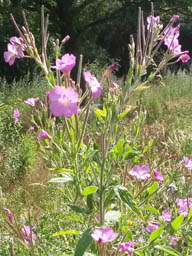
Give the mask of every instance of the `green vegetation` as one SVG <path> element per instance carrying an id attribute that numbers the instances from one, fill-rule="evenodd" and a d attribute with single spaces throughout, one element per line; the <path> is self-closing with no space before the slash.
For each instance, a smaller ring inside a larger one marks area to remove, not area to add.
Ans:
<path id="1" fill-rule="evenodd" d="M 26 126 L 26 118 L 30 109 L 22 104 L 26 98 L 39 95 L 43 96 L 46 89 L 45 83 L 38 77 L 32 83 L 26 80 L 19 81 L 9 88 L 7 88 L 5 82 L 1 87 L 1 119 L 0 146 L 1 196 L 0 203 L 1 207 L 7 207 L 14 211 L 19 221 L 20 215 L 28 220 L 30 214 L 31 221 L 37 225 L 36 233 L 40 234 L 38 251 L 37 255 L 71 255 L 71 250 L 77 242 L 80 234 L 57 236 L 53 237 L 52 235 L 60 230 L 79 230 L 83 219 L 81 213 L 72 213 L 65 202 L 65 195 L 68 190 L 68 185 L 64 187 L 55 185 L 48 182 L 54 175 L 47 166 L 50 162 L 44 161 L 38 148 L 33 131 L 30 130 L 30 125 Z M 153 165 L 154 161 L 161 163 L 161 168 L 168 179 L 171 179 L 178 188 L 180 183 L 178 173 L 183 171 L 181 161 L 184 156 L 191 156 L 192 148 L 192 141 L 191 118 L 192 79 L 183 73 L 181 73 L 176 76 L 168 74 L 164 81 L 165 85 L 155 84 L 153 88 L 142 93 L 143 102 L 141 103 L 147 112 L 145 120 L 142 126 L 142 132 L 137 139 L 137 150 L 139 150 L 151 140 L 155 141 L 153 147 L 147 150 L 143 159 L 149 165 Z M 12 239 L 8 244 L 6 236 L 1 239 L 0 250 L 0 255 L 9 255 L 10 248 Z M 22 112 L 20 125 L 16 126 L 13 121 L 13 102 Z M 192 249 L 189 232 L 184 243 L 188 243 L 188 248 L 183 247 L 183 253 L 174 255 L 191 255 Z M 23 249 L 20 244 L 14 243 L 15 255 L 21 256 L 28 255 L 28 250 Z M 134 132 L 134 128 L 137 121 L 130 115 L 124 123 L 130 131 Z M 173 198 L 185 196 L 187 187 L 177 191 Z M 156 214 L 155 206 L 158 202 L 158 194 L 156 198 L 157 202 L 152 202 L 150 212 L 151 216 Z M 156 255 L 160 256 L 164 255 L 161 250 L 154 253 L 152 247 L 147 253 L 147 255 Z M 92 132 L 97 131 L 96 127 L 90 127 Z M 130 102 L 138 101 L 137 97 Z M 191 184 L 191 180 L 188 178 L 188 185 Z"/>

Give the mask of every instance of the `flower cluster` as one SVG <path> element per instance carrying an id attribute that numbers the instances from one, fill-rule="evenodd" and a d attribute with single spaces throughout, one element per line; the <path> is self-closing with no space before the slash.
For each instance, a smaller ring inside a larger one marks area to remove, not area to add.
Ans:
<path id="1" fill-rule="evenodd" d="M 179 59 L 177 60 L 180 60 L 185 63 L 186 62 L 188 62 L 190 60 L 189 51 L 182 51 L 181 49 L 181 45 L 179 44 L 179 40 L 178 40 L 180 33 L 179 34 L 180 25 L 178 25 L 178 26 L 165 29 L 164 34 L 165 35 L 164 39 L 164 43 L 167 47 L 169 52 L 175 57 L 178 57 L 179 55 Z"/>
<path id="2" fill-rule="evenodd" d="M 91 236 L 94 240 L 100 244 L 102 243 L 102 244 L 106 243 L 111 242 L 117 238 L 118 237 L 118 233 L 115 233 L 112 228 L 108 227 L 106 227 L 99 229 L 95 229 L 91 235 Z M 126 252 L 131 256 L 133 252 L 134 248 L 137 244 L 137 243 L 132 241 L 128 241 L 128 242 L 119 243 L 118 247 L 123 253 Z"/>
<path id="3" fill-rule="evenodd" d="M 176 201 L 176 203 L 179 208 L 179 214 L 183 214 L 185 217 L 188 216 L 188 212 L 189 210 L 192 206 L 192 198 L 184 198 L 186 199 L 177 198 Z"/>
<path id="4" fill-rule="evenodd" d="M 10 66 L 14 64 L 16 58 L 22 58 L 24 57 L 25 45 L 22 38 L 20 37 L 11 37 L 10 39 L 10 43 L 7 44 L 7 51 L 4 52 L 4 56 L 5 62 L 9 63 Z"/>
<path id="5" fill-rule="evenodd" d="M 130 175 L 135 177 L 139 180 L 146 180 L 151 177 L 150 170 L 148 166 L 144 165 L 138 166 L 140 165 L 135 165 L 129 173 Z M 160 171 L 153 170 L 153 175 L 152 179 L 155 181 L 161 182 L 165 179 L 164 178 Z"/>
<path id="6" fill-rule="evenodd" d="M 27 246 L 31 246 L 29 245 L 34 244 L 37 239 L 37 238 L 36 234 L 31 230 L 34 230 L 34 227 L 28 226 L 23 225 L 22 230 L 22 235 Z"/>
<path id="7" fill-rule="evenodd" d="M 15 219 L 13 214 L 9 209 L 5 208 L 2 209 L 6 212 L 8 220 L 10 224 L 9 226 L 12 227 L 14 232 L 18 231 L 17 232 L 18 235 L 18 232 L 21 233 L 21 234 L 26 245 L 29 246 L 34 245 L 37 239 L 36 233 L 35 235 L 34 231 L 33 233 L 34 227 L 30 226 L 22 225 L 21 231 Z"/>
<path id="8" fill-rule="evenodd" d="M 127 241 L 129 242 L 120 243 L 118 246 L 119 249 L 123 252 L 127 252 L 129 255 L 130 256 L 132 255 L 134 248 L 137 244 L 138 243 L 131 241 Z"/>

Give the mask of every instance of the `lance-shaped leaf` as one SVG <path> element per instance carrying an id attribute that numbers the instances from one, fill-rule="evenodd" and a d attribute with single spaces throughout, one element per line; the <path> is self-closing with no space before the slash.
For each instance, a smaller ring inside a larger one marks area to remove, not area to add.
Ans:
<path id="1" fill-rule="evenodd" d="M 143 217 L 140 210 L 133 199 L 131 195 L 127 189 L 127 188 L 120 185 L 118 185 L 114 187 L 114 190 L 119 199 L 125 204 L 135 213 L 142 219 L 143 219 Z"/>
<path id="2" fill-rule="evenodd" d="M 181 256 L 181 254 L 172 248 L 166 246 L 156 245 L 154 248 L 158 250 L 160 250 L 166 252 L 170 255 L 177 256 Z"/>
<path id="3" fill-rule="evenodd" d="M 93 241 L 91 237 L 91 232 L 92 234 L 93 230 L 92 228 L 88 228 L 82 235 L 77 244 L 75 250 L 74 256 L 80 256 L 84 255 L 85 252 L 92 242 Z"/>
<path id="4" fill-rule="evenodd" d="M 171 224 L 172 228 L 176 230 L 179 229 L 179 228 L 182 224 L 183 223 L 184 215 L 182 214 L 180 215 L 175 219 L 171 222 Z"/>

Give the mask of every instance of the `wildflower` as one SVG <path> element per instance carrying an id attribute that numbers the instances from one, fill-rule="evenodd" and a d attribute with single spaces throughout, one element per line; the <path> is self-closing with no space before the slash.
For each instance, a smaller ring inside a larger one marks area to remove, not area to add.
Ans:
<path id="1" fill-rule="evenodd" d="M 26 245 L 31 246 L 29 245 L 34 244 L 37 239 L 37 238 L 36 234 L 31 230 L 34 230 L 34 227 L 28 226 L 23 225 L 22 231 L 22 235 L 26 244 Z"/>
<path id="2" fill-rule="evenodd" d="M 179 17 L 179 15 L 173 15 L 173 16 L 170 21 L 173 22 L 174 22 L 178 21 Z"/>
<path id="3" fill-rule="evenodd" d="M 164 178 L 161 172 L 154 170 L 153 171 L 153 179 L 154 181 L 163 182 L 164 180 Z"/>
<path id="4" fill-rule="evenodd" d="M 178 243 L 181 239 L 181 237 L 173 236 L 169 236 L 168 238 L 170 242 L 173 247 L 177 247 Z"/>
<path id="5" fill-rule="evenodd" d="M 67 42 L 69 39 L 70 41 L 70 36 L 68 34 L 67 37 L 66 35 L 62 41 L 63 44 Z"/>
<path id="6" fill-rule="evenodd" d="M 155 222 L 149 221 L 146 228 L 147 232 L 151 233 L 160 227 L 158 222 Z"/>
<path id="7" fill-rule="evenodd" d="M 183 158 L 185 165 L 185 166 L 188 170 L 192 170 L 192 161 L 189 157 L 185 157 Z"/>
<path id="8" fill-rule="evenodd" d="M 136 242 L 130 241 L 128 242 L 120 243 L 118 246 L 118 247 L 122 252 L 126 252 L 131 256 L 133 252 L 134 248 L 137 244 Z"/>
<path id="9" fill-rule="evenodd" d="M 32 106 L 33 108 L 35 105 L 39 100 L 39 98 L 29 98 L 23 102 L 25 102 L 25 103 Z"/>
<path id="10" fill-rule="evenodd" d="M 118 235 L 118 233 L 115 233 L 112 228 L 108 227 L 104 227 L 106 228 L 99 229 L 95 229 L 91 235 L 91 237 L 99 243 L 105 243 L 110 242 L 116 239 Z"/>
<path id="11" fill-rule="evenodd" d="M 58 70 L 59 70 L 64 73 L 70 73 L 71 69 L 72 70 L 76 63 L 76 57 L 72 54 L 68 54 L 68 53 L 61 57 L 63 58 L 59 59 L 56 59 L 56 65 L 51 67 Z"/>
<path id="12" fill-rule="evenodd" d="M 14 122 L 17 123 L 18 123 L 20 114 L 18 109 L 14 109 L 13 114 Z"/>
<path id="13" fill-rule="evenodd" d="M 174 54 L 175 56 L 180 50 L 181 52 L 181 45 L 180 47 L 178 39 L 179 35 L 179 30 L 180 28 L 179 24 L 177 27 L 173 27 L 166 29 L 164 33 L 165 33 L 164 43 L 169 49 L 170 50 L 175 53 Z"/>
<path id="14" fill-rule="evenodd" d="M 172 213 L 167 210 L 164 210 L 162 213 L 162 219 L 165 221 L 170 222 L 172 217 Z"/>
<path id="15" fill-rule="evenodd" d="M 51 100 L 50 109 L 51 111 L 54 116 L 66 116 L 64 117 L 70 118 L 73 114 L 77 114 L 78 110 L 78 95 L 74 90 L 74 89 L 70 87 L 66 88 L 66 89 L 60 86 L 57 86 L 50 92 L 49 97 L 50 102 Z"/>
<path id="16" fill-rule="evenodd" d="M 24 44 L 22 41 L 22 38 L 12 37 L 10 39 L 10 43 L 7 44 L 7 51 L 4 52 L 4 56 L 5 62 L 9 63 L 10 66 L 14 64 L 16 58 L 23 58 L 24 56 L 25 45 Z"/>
<path id="17" fill-rule="evenodd" d="M 159 28 L 157 29 L 161 30 L 163 26 L 160 24 L 160 16 L 156 16 L 156 17 L 151 15 L 147 17 L 147 30 L 149 30 L 151 26 L 154 28 Z"/>
<path id="18" fill-rule="evenodd" d="M 42 129 L 37 137 L 38 142 L 40 139 L 50 139 L 51 138 L 49 134 L 44 130 Z"/>
<path id="19" fill-rule="evenodd" d="M 7 214 L 7 216 L 10 222 L 12 223 L 13 221 L 13 213 L 7 208 L 3 208 L 3 209 Z"/>
<path id="20" fill-rule="evenodd" d="M 188 212 L 189 210 L 192 206 L 192 198 L 187 198 L 183 199 L 179 198 L 176 198 L 176 203 L 179 208 L 179 214 L 183 214 L 185 217 L 188 216 Z"/>
<path id="21" fill-rule="evenodd" d="M 101 96 L 102 92 L 102 88 L 100 84 L 97 80 L 96 77 L 92 76 L 92 74 L 88 71 L 86 72 L 84 72 L 84 78 L 85 80 L 89 85 L 91 89 L 92 95 L 93 98 L 97 98 Z"/>
<path id="22" fill-rule="evenodd" d="M 135 165 L 131 171 L 128 173 L 132 176 L 136 176 L 135 177 L 140 180 L 145 180 L 149 178 L 150 176 L 150 171 L 149 167 L 148 167 L 145 165 L 140 165 L 142 166 L 136 165 Z"/>
<path id="23" fill-rule="evenodd" d="M 185 53 L 181 55 L 179 59 L 184 63 L 188 62 L 191 58 L 190 57 L 188 54 L 189 53 Z M 186 52 L 188 52 L 187 50 Z"/>
<path id="24" fill-rule="evenodd" d="M 114 88 L 116 89 L 120 87 L 119 86 L 117 83 L 114 82 L 112 83 Z"/>
<path id="25" fill-rule="evenodd" d="M 21 37 L 17 38 L 19 37 L 11 37 L 10 39 L 10 43 L 16 47 L 17 48 L 18 56 L 20 56 L 20 58 L 24 57 L 24 53 L 25 49 L 26 48 L 22 38 Z"/>

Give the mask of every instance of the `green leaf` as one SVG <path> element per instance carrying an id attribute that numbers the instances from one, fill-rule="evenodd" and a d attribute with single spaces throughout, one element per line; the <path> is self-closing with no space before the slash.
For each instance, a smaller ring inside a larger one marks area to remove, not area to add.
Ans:
<path id="1" fill-rule="evenodd" d="M 73 220 L 71 221 L 76 222 L 83 223 L 83 219 L 81 217 L 72 215 L 65 214 L 64 217 L 65 218 L 69 220 Z"/>
<path id="2" fill-rule="evenodd" d="M 155 78 L 155 74 L 150 74 L 147 79 L 148 82 L 150 82 Z"/>
<path id="3" fill-rule="evenodd" d="M 150 242 L 151 244 L 154 240 L 158 239 L 162 232 L 162 228 L 159 228 L 157 229 L 151 233 L 150 238 Z"/>
<path id="4" fill-rule="evenodd" d="M 184 217 L 184 215 L 182 214 L 179 216 L 171 222 L 171 224 L 172 228 L 176 230 L 179 229 L 179 228 L 182 224 Z"/>
<path id="5" fill-rule="evenodd" d="M 94 206 L 93 203 L 93 194 L 91 194 L 87 196 L 87 206 L 90 211 L 92 210 Z"/>
<path id="6" fill-rule="evenodd" d="M 141 64 L 137 64 L 137 75 L 140 76 L 141 74 L 142 69 L 142 65 Z"/>
<path id="7" fill-rule="evenodd" d="M 192 217 L 192 208 L 191 206 L 188 216 L 187 221 L 189 221 Z"/>
<path id="8" fill-rule="evenodd" d="M 118 115 L 118 119 L 119 121 L 123 119 L 129 112 L 129 111 L 133 108 L 129 107 L 125 109 L 122 113 Z"/>
<path id="9" fill-rule="evenodd" d="M 114 150 L 116 155 L 120 158 L 122 157 L 123 153 L 124 140 L 122 139 L 120 139 L 117 143 L 115 147 L 114 145 Z"/>
<path id="10" fill-rule="evenodd" d="M 73 178 L 70 174 L 66 173 L 63 173 L 62 176 L 64 177 L 53 178 L 50 180 L 49 181 L 49 182 L 58 183 L 68 183 L 73 182 Z"/>
<path id="11" fill-rule="evenodd" d="M 62 173 L 66 172 L 64 173 L 73 173 L 73 171 L 69 169 L 61 168 L 49 168 L 50 171 L 62 172 Z"/>
<path id="12" fill-rule="evenodd" d="M 72 205 L 68 204 L 69 207 L 74 211 L 78 213 L 82 213 L 82 214 L 86 213 L 86 209 L 85 208 L 81 208 L 75 205 Z"/>
<path id="13" fill-rule="evenodd" d="M 80 234 L 79 231 L 73 230 L 64 230 L 53 234 L 52 236 L 54 237 L 64 235 L 69 235 L 67 234 L 74 235 L 79 235 Z"/>
<path id="14" fill-rule="evenodd" d="M 74 256 L 83 256 L 85 252 L 92 242 L 93 241 L 91 237 L 91 233 L 93 232 L 93 228 L 88 228 L 82 235 L 77 244 L 75 249 L 75 253 Z"/>
<path id="15" fill-rule="evenodd" d="M 158 215 L 160 215 L 159 209 L 158 211 L 157 209 L 152 207 L 148 205 L 148 206 L 145 207 L 145 209 Z"/>
<path id="16" fill-rule="evenodd" d="M 158 182 L 154 182 L 147 190 L 147 191 L 149 194 L 150 196 L 158 187 Z"/>
<path id="17" fill-rule="evenodd" d="M 96 186 L 88 186 L 90 187 L 86 187 L 83 191 L 83 193 L 82 191 L 83 196 L 87 196 L 94 193 L 98 190 L 98 187 Z"/>
<path id="18" fill-rule="evenodd" d="M 127 188 L 120 185 L 118 185 L 114 187 L 114 190 L 116 194 L 123 203 L 125 204 L 134 212 L 142 219 L 143 219 L 143 215 L 142 217 L 140 210 L 133 199 L 131 195 L 127 189 Z"/>
<path id="19" fill-rule="evenodd" d="M 100 110 L 102 109 L 94 108 L 94 112 L 96 116 L 101 123 L 105 123 L 104 122 L 103 116 L 105 119 L 106 115 L 106 111 Z"/>
<path id="20" fill-rule="evenodd" d="M 71 256 L 73 255 L 63 254 L 61 255 L 57 255 L 60 256 Z"/>
<path id="21" fill-rule="evenodd" d="M 140 91 L 145 90 L 150 88 L 150 86 L 140 86 L 136 88 L 135 91 Z"/>
<path id="22" fill-rule="evenodd" d="M 164 246 L 158 245 L 157 244 L 154 248 L 165 252 L 169 253 L 169 255 L 177 256 L 181 256 L 181 254 L 172 248 Z"/>

